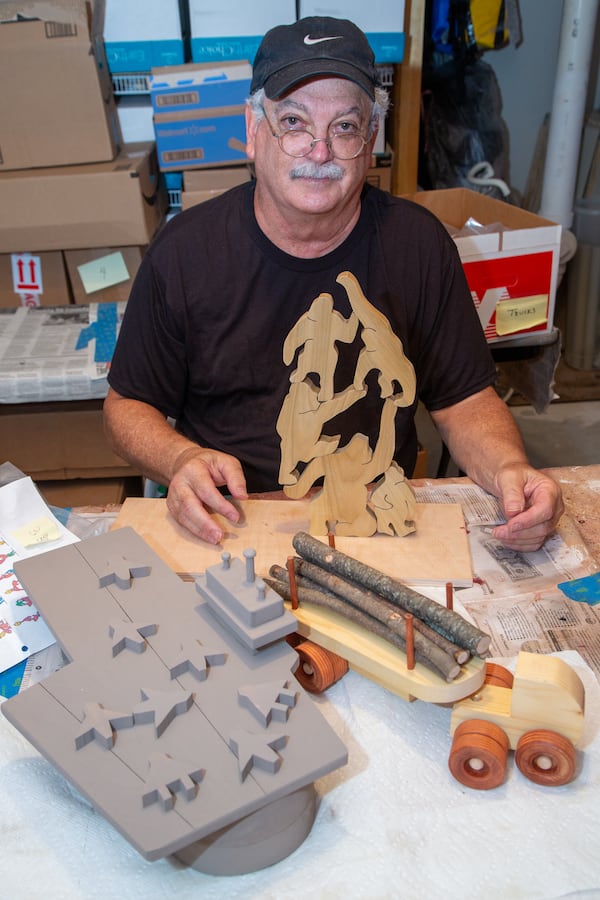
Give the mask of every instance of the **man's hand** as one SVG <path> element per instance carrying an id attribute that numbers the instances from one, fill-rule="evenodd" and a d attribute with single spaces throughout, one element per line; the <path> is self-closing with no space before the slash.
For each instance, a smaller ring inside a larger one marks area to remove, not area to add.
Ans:
<path id="1" fill-rule="evenodd" d="M 498 526 L 493 530 L 493 535 L 509 548 L 523 552 L 537 550 L 554 530 L 564 510 L 560 487 L 553 479 L 527 464 L 515 463 L 504 466 L 498 471 L 495 478 L 495 492 L 502 503 L 507 520 L 506 524 Z"/>
<path id="2" fill-rule="evenodd" d="M 239 520 L 239 513 L 235 506 L 222 495 L 217 486 L 225 485 L 233 498 L 241 500 L 247 498 L 246 484 L 240 463 L 235 457 L 216 451 L 199 447 L 193 447 L 183 451 L 177 458 L 168 490 L 167 505 L 169 511 L 180 524 L 196 536 L 212 544 L 219 544 L 225 533 L 209 512 L 221 514 L 234 524 Z"/>

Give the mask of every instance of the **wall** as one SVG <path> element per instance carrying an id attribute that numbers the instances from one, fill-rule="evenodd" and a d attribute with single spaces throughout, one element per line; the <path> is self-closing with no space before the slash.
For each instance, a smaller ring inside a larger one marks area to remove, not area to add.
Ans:
<path id="1" fill-rule="evenodd" d="M 539 130 L 546 115 L 551 112 L 556 68 L 560 42 L 563 0 L 520 0 L 520 6 L 523 40 L 519 47 L 511 45 L 499 51 L 487 52 L 485 59 L 495 70 L 503 100 L 503 117 L 508 127 L 510 138 L 510 185 L 520 193 L 524 192 L 533 158 Z M 593 53 L 590 79 L 588 109 L 600 107 L 600 82 L 598 78 L 598 50 Z M 587 3 L 593 0 L 582 0 Z"/>
<path id="2" fill-rule="evenodd" d="M 510 182 L 512 187 L 523 194 L 533 158 L 539 130 L 546 114 L 551 111 L 554 85 L 554 78 L 559 47 L 562 10 L 562 0 L 520 0 L 523 40 L 518 48 L 511 44 L 502 50 L 487 52 L 484 58 L 495 70 L 503 100 L 503 116 L 509 131 Z"/>

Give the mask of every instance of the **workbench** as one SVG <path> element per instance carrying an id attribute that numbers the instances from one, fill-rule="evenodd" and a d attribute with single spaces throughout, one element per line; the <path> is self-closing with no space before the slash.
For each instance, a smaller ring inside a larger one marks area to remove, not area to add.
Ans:
<path id="1" fill-rule="evenodd" d="M 54 897 L 69 900 L 92 900 L 114 896 L 152 900 L 173 894 L 180 900 L 223 898 L 264 898 L 335 897 L 463 900 L 478 897 L 494 900 L 600 896 L 600 865 L 596 843 L 600 818 L 600 685 L 576 653 L 561 654 L 575 667 L 586 687 L 586 722 L 576 781 L 554 789 L 537 786 L 520 775 L 510 754 L 506 782 L 491 792 L 472 791 L 455 781 L 448 770 L 450 709 L 419 701 L 409 703 L 353 671 L 314 701 L 349 749 L 349 764 L 317 782 L 320 804 L 316 822 L 307 839 L 291 856 L 269 869 L 234 878 L 216 878 L 185 869 L 168 859 L 147 863 L 6 721 L 0 716 L 0 813 L 3 823 L 2 895 L 15 900 Z M 600 565 L 600 465 L 550 470 L 563 486 L 567 510 Z"/>

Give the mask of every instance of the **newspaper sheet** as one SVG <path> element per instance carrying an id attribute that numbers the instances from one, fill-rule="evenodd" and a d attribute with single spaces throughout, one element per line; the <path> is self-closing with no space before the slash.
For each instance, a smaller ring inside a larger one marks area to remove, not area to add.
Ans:
<path id="1" fill-rule="evenodd" d="M 106 377 L 126 303 L 95 304 L 84 305 L 0 309 L 0 403 L 20 403 L 95 399 L 105 397 L 108 389 Z"/>
<path id="2" fill-rule="evenodd" d="M 563 517 L 556 532 L 539 551 L 524 553 L 511 550 L 492 537 L 493 525 L 504 520 L 497 499 L 476 486 L 450 484 L 446 486 L 417 487 L 415 491 L 419 502 L 461 502 L 468 528 L 474 575 L 474 586 L 455 591 L 455 608 L 492 637 L 491 656 L 515 656 L 520 649 L 543 653 L 576 649 L 600 679 L 600 607 L 569 599 L 556 585 L 593 574 L 599 569 L 568 515 Z"/>

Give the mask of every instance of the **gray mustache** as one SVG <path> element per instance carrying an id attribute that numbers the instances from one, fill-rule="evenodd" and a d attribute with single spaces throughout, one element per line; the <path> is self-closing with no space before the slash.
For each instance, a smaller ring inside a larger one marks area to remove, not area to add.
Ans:
<path id="1" fill-rule="evenodd" d="M 295 179 L 307 178 L 316 179 L 323 179 L 341 180 L 345 172 L 343 167 L 332 161 L 321 164 L 309 160 L 298 164 L 290 171 L 290 178 Z"/>

